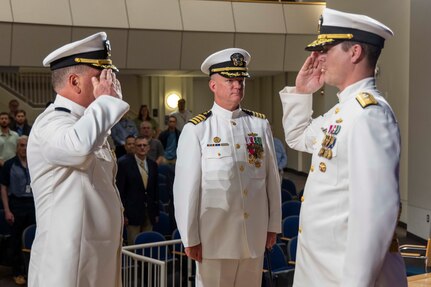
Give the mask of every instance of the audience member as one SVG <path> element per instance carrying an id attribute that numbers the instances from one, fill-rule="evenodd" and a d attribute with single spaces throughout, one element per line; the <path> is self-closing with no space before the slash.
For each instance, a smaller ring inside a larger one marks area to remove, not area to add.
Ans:
<path id="1" fill-rule="evenodd" d="M 275 137 L 273 137 L 274 143 L 274 147 L 276 155 L 278 170 L 279 170 L 280 178 L 281 179 L 283 178 L 284 168 L 287 167 L 287 156 L 285 147 L 282 141 L 279 139 Z"/>
<path id="2" fill-rule="evenodd" d="M 134 135 L 130 135 L 126 137 L 124 148 L 125 148 L 126 154 L 134 154 L 135 152 L 135 143 L 136 137 L 132 136 Z"/>
<path id="3" fill-rule="evenodd" d="M 26 114 L 25 110 L 17 110 L 15 116 L 15 122 L 10 125 L 11 129 L 16 132 L 17 132 L 19 136 L 24 135 L 29 135 L 31 130 L 31 126 L 29 125 L 27 121 Z"/>
<path id="4" fill-rule="evenodd" d="M 2 170 L 0 179 L 1 189 L 1 196 L 5 213 L 5 219 L 11 226 L 11 238 L 12 262 L 13 278 L 16 284 L 23 285 L 26 283 L 26 277 L 27 273 L 25 263 L 23 259 L 21 248 L 22 244 L 22 234 L 25 228 L 35 223 L 35 210 L 33 196 L 30 186 L 30 177 L 27 165 L 27 158 L 26 154 L 28 137 L 24 135 L 17 140 L 17 148 L 16 156 L 6 161 Z"/>
<path id="5" fill-rule="evenodd" d="M 80 286 L 105 287 L 121 286 L 121 246 L 123 230 L 122 205 L 115 182 L 116 161 L 107 142 L 110 129 L 129 111 L 129 105 L 122 99 L 121 86 L 114 72 L 119 70 L 112 64 L 110 44 L 105 32 L 99 32 L 81 40 L 62 46 L 48 55 L 43 61 L 44 67 L 50 67 L 53 87 L 57 94 L 54 103 L 48 106 L 38 117 L 34 123 L 28 142 L 28 162 L 37 216 L 37 232 L 32 247 L 28 280 L 30 287 L 75 287 Z"/>
<path id="6" fill-rule="evenodd" d="M 111 130 L 111 136 L 114 142 L 115 148 L 115 153 L 118 159 L 119 158 L 126 153 L 125 146 L 124 148 L 125 143 L 125 139 L 130 135 L 135 137 L 138 135 L 138 131 L 136 126 L 135 125 L 134 121 L 130 120 L 125 115 Z"/>
<path id="7" fill-rule="evenodd" d="M 141 122 L 140 131 L 140 135 L 144 137 L 149 141 L 150 149 L 148 152 L 147 157 L 152 160 L 156 162 L 159 166 L 164 160 L 164 151 L 162 143 L 159 140 L 152 137 L 153 133 L 153 130 L 150 122 L 146 121 Z"/>
<path id="8" fill-rule="evenodd" d="M 185 108 L 186 104 L 186 103 L 185 99 L 179 99 L 178 102 L 178 110 L 170 115 L 174 116 L 177 120 L 177 128 L 180 132 L 182 130 L 184 126 L 192 117 L 192 113 Z"/>
<path id="9" fill-rule="evenodd" d="M 16 112 L 17 112 L 19 108 L 19 104 L 18 100 L 14 99 L 13 99 L 9 101 L 9 114 L 8 114 L 10 122 L 10 126 L 15 122 L 15 118 Z"/>
<path id="10" fill-rule="evenodd" d="M 1 112 L 0 115 L 0 169 L 6 160 L 10 159 L 16 155 L 16 146 L 18 138 L 19 137 L 17 133 L 9 128 L 10 122 L 9 115 L 5 112 Z"/>
<path id="11" fill-rule="evenodd" d="M 153 138 L 157 138 L 159 133 L 159 126 L 156 120 L 150 116 L 150 114 L 148 106 L 144 104 L 140 106 L 139 113 L 137 117 L 134 121 L 136 125 L 136 127 L 140 127 L 142 122 L 145 121 L 146 121 L 150 122 L 153 130 L 153 134 L 152 136 Z"/>
<path id="12" fill-rule="evenodd" d="M 148 139 L 142 136 L 138 136 L 135 141 L 135 154 L 128 154 L 119 159 L 118 164 L 118 170 L 116 179 L 116 183 L 124 206 L 124 219 L 127 230 L 127 234 L 128 244 L 133 244 L 136 235 L 144 231 L 151 231 L 154 224 L 158 222 L 159 208 L 158 181 L 158 168 L 156 162 L 146 157 L 150 149 Z"/>
<path id="13" fill-rule="evenodd" d="M 159 139 L 163 146 L 164 150 L 165 163 L 170 164 L 175 164 L 176 158 L 176 151 L 180 134 L 180 131 L 176 128 L 177 118 L 171 115 L 168 119 L 168 125 L 167 129 L 161 132 L 159 136 Z"/>

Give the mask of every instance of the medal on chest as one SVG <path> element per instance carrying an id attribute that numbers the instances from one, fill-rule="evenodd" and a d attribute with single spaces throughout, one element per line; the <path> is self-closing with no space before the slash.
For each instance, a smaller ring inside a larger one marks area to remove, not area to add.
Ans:
<path id="1" fill-rule="evenodd" d="M 260 137 L 255 133 L 248 133 L 246 139 L 246 143 L 248 155 L 248 160 L 249 164 L 253 165 L 257 168 L 260 168 L 262 164 L 262 160 L 264 155 L 264 151 L 262 142 L 262 138 Z"/>
<path id="2" fill-rule="evenodd" d="M 328 158 L 326 159 L 331 159 L 333 155 L 332 151 L 336 143 L 337 139 L 337 135 L 340 131 L 342 126 L 338 125 L 330 125 L 329 127 L 322 130 L 325 134 L 321 144 L 321 148 L 319 151 L 318 155 L 321 157 Z"/>

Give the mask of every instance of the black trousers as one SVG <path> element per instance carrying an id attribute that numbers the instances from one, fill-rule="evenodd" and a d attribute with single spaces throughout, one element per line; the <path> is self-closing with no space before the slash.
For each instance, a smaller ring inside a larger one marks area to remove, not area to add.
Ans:
<path id="1" fill-rule="evenodd" d="M 35 210 L 34 201 L 32 197 L 28 198 L 21 198 L 10 196 L 9 199 L 9 203 L 10 209 L 14 216 L 14 222 L 11 228 L 11 244 L 12 264 L 13 272 L 14 276 L 27 274 L 26 266 L 24 261 L 24 257 L 22 251 L 22 236 L 24 229 L 30 225 L 35 224 Z"/>

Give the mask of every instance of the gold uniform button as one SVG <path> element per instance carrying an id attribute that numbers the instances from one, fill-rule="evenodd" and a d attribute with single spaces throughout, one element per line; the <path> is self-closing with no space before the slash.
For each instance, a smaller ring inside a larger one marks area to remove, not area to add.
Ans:
<path id="1" fill-rule="evenodd" d="M 314 172 L 314 166 L 312 164 L 310 167 L 310 172 Z"/>
<path id="2" fill-rule="evenodd" d="M 300 233 L 302 233 L 302 228 L 300 226 L 298 229 L 299 234 Z"/>
<path id="3" fill-rule="evenodd" d="M 244 166 L 242 164 L 239 168 L 242 173 L 244 170 Z"/>
<path id="4" fill-rule="evenodd" d="M 312 141 L 312 143 L 313 145 L 317 143 L 317 140 L 314 138 Z"/>
<path id="5" fill-rule="evenodd" d="M 236 149 L 240 149 L 241 145 L 240 147 L 240 144 L 237 144 L 235 145 Z"/>
<path id="6" fill-rule="evenodd" d="M 249 215 L 246 211 L 244 214 L 244 218 L 247 219 L 248 219 Z"/>
<path id="7" fill-rule="evenodd" d="M 231 123 L 234 127 L 236 124 L 236 122 L 235 121 L 231 121 Z"/>
<path id="8" fill-rule="evenodd" d="M 319 164 L 319 170 L 324 173 L 325 171 L 326 173 L 326 164 L 322 162 Z"/>
<path id="9" fill-rule="evenodd" d="M 340 110 L 340 108 L 338 106 L 335 110 L 335 114 L 338 114 Z"/>
<path id="10" fill-rule="evenodd" d="M 304 196 L 301 196 L 301 202 L 304 202 L 305 198 L 304 200 Z"/>
<path id="11" fill-rule="evenodd" d="M 247 196 L 248 195 L 248 191 L 246 188 L 243 192 L 244 196 Z"/>

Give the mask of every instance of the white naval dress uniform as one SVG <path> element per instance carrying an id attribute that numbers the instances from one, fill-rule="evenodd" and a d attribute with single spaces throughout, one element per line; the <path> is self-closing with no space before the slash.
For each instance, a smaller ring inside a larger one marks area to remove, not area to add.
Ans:
<path id="1" fill-rule="evenodd" d="M 120 270 L 121 260 L 122 230 L 123 226 L 121 201 L 115 185 L 116 162 L 107 143 L 106 138 L 111 128 L 129 110 L 129 105 L 120 99 L 109 96 L 99 96 L 87 109 L 57 94 L 56 100 L 35 121 L 29 138 L 27 151 L 29 167 L 36 208 L 37 232 L 32 248 L 28 282 L 30 287 L 98 287 L 121 286 Z"/>
<path id="2" fill-rule="evenodd" d="M 276 162 L 271 130 L 267 120 L 247 113 L 243 110 L 228 111 L 214 103 L 210 116 L 198 116 L 190 121 L 198 119 L 196 124 L 190 123 L 185 125 L 179 139 L 174 187 L 175 216 L 184 246 L 188 247 L 202 244 L 203 259 L 245 259 L 263 256 L 268 232 L 281 233 L 281 201 L 280 184 Z M 257 156 L 259 148 L 263 148 L 263 153 Z M 253 147 L 253 142 L 258 145 Z"/>
<path id="3" fill-rule="evenodd" d="M 283 124 L 288 145 L 297 150 L 312 153 L 312 165 L 305 188 L 300 217 L 300 227 L 294 283 L 294 287 L 329 287 L 333 286 L 352 287 L 396 287 L 407 286 L 403 259 L 397 251 L 389 252 L 396 226 L 399 207 L 399 194 L 398 173 L 400 154 L 400 138 L 398 125 L 390 106 L 377 90 L 373 78 L 366 78 L 348 87 L 338 95 L 339 103 L 321 117 L 311 120 L 312 108 L 312 95 L 295 94 L 295 87 L 286 87 L 280 93 L 283 109 Z M 362 93 L 367 93 L 376 99 L 378 103 L 364 107 L 355 98 Z"/>

